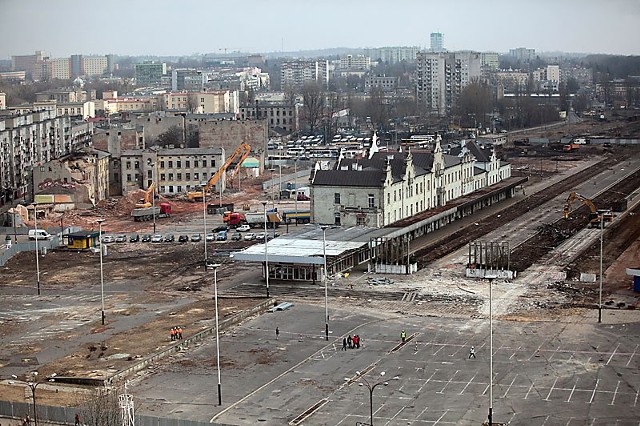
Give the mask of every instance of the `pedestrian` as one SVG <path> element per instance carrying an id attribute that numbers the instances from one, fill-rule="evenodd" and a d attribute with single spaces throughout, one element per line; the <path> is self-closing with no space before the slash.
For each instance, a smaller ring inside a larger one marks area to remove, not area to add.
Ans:
<path id="1" fill-rule="evenodd" d="M 280 332 L 279 329 L 279 327 L 276 327 L 275 332 L 276 336 L 276 340 L 278 340 Z"/>
<path id="2" fill-rule="evenodd" d="M 343 341 L 342 350 L 346 351 L 347 349 L 347 341 L 346 337 L 343 337 Z"/>
<path id="3" fill-rule="evenodd" d="M 76 413 L 75 416 L 75 426 L 80 426 L 80 417 L 78 413 Z"/>
<path id="4" fill-rule="evenodd" d="M 353 341 L 351 335 L 349 335 L 347 339 L 348 347 L 350 349 L 352 349 L 353 346 L 352 345 Z"/>
<path id="5" fill-rule="evenodd" d="M 469 353 L 469 357 L 468 357 L 469 359 L 474 358 L 475 360 L 476 356 L 475 353 L 475 349 L 473 345 L 470 349 Z"/>
<path id="6" fill-rule="evenodd" d="M 177 340 L 176 339 L 176 331 L 174 327 L 173 326 L 170 330 L 171 341 Z"/>
<path id="7" fill-rule="evenodd" d="M 405 343 L 406 339 L 406 332 L 407 331 L 403 330 L 402 329 L 401 336 L 402 343 Z"/>
<path id="8" fill-rule="evenodd" d="M 179 340 L 182 340 L 183 338 L 182 333 L 183 331 L 181 326 L 178 326 L 177 329 L 177 335 Z"/>

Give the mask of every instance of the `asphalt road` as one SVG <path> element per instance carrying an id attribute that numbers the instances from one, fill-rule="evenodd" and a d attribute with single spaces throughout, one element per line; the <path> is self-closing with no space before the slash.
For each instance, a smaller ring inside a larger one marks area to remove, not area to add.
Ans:
<path id="1" fill-rule="evenodd" d="M 640 333 L 637 313 L 625 312 L 631 322 L 624 324 L 606 324 L 598 324 L 592 319 L 569 318 L 563 323 L 538 322 L 523 323 L 494 320 L 494 377 L 490 380 L 489 322 L 487 318 L 462 319 L 419 317 L 404 318 L 396 313 L 377 315 L 364 305 L 345 310 L 330 309 L 330 341 L 324 341 L 324 307 L 298 304 L 284 312 L 268 313 L 252 319 L 220 337 L 222 406 L 217 406 L 217 373 L 215 359 L 215 341 L 208 342 L 190 351 L 177 355 L 150 373 L 129 383 L 140 413 L 237 425 L 267 424 L 350 425 L 369 422 L 370 395 L 364 379 L 372 385 L 384 380 L 389 384 L 376 386 L 373 395 L 374 425 L 478 425 L 487 418 L 490 391 L 492 387 L 494 421 L 518 425 L 575 425 L 598 424 L 637 425 L 640 418 L 638 399 L 640 387 Z M 340 351 L 342 335 L 358 334 L 363 338 L 364 348 Z M 411 341 L 399 347 L 401 329 L 405 329 Z M 468 359 L 470 346 L 475 346 L 477 359 Z M 280 328 L 279 341 L 275 339 L 275 326 Z M 365 372 L 360 379 L 357 371 Z"/>

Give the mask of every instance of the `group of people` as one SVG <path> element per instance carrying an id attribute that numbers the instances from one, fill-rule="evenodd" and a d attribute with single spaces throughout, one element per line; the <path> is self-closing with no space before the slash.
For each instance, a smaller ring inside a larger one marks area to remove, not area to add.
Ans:
<path id="1" fill-rule="evenodd" d="M 361 340 L 359 335 L 354 335 L 353 338 L 350 334 L 347 338 L 343 338 L 343 343 L 342 350 L 353 349 L 359 349 L 360 347 Z"/>
<path id="2" fill-rule="evenodd" d="M 182 328 L 179 326 L 175 326 L 170 329 L 170 337 L 172 341 L 177 340 L 182 340 L 183 338 L 182 332 L 183 332 Z"/>

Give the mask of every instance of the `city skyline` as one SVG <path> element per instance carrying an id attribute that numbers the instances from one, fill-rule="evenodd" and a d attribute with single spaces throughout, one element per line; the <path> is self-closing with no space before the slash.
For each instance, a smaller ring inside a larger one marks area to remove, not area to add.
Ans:
<path id="1" fill-rule="evenodd" d="M 3 12 L 0 22 L 0 37 L 11 42 L 0 45 L 0 59 L 9 59 L 13 55 L 26 55 L 42 49 L 52 58 L 69 56 L 73 54 L 95 55 L 114 54 L 128 56 L 186 56 L 194 54 L 236 52 L 250 53 L 287 52 L 336 48 L 371 48 L 389 46 L 416 46 L 428 49 L 430 32 L 444 33 L 444 47 L 449 50 L 497 51 L 503 54 L 516 47 L 532 48 L 539 52 L 560 51 L 564 52 L 639 55 L 640 49 L 636 41 L 640 38 L 640 2 L 633 0 L 614 0 L 599 2 L 541 0 L 535 4 L 502 0 L 461 0 L 454 2 L 423 0 L 404 0 L 389 8 L 389 2 L 379 0 L 340 2 L 336 0 L 317 2 L 302 0 L 278 0 L 266 4 L 257 0 L 248 0 L 240 8 L 228 2 L 218 4 L 192 0 L 178 2 L 141 0 L 133 2 L 115 0 L 105 3 L 88 3 L 75 0 L 44 2 L 33 0 L 0 0 Z M 27 26 L 21 17 L 29 17 Z"/>

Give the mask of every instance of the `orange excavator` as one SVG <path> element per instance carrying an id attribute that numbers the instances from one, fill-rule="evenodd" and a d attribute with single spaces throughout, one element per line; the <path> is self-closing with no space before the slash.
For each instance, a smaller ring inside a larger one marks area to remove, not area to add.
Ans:
<path id="1" fill-rule="evenodd" d="M 154 191 L 156 187 L 156 183 L 154 181 L 148 188 L 143 199 L 140 199 L 136 205 L 135 204 L 135 208 L 144 208 L 151 207 L 152 205 L 152 198 L 154 195 Z"/>
<path id="2" fill-rule="evenodd" d="M 242 143 L 218 170 L 212 176 L 204 187 L 204 191 L 205 197 L 211 187 L 215 186 L 219 179 L 232 164 L 236 164 L 231 174 L 231 178 L 235 177 L 240 168 L 242 163 L 250 153 L 251 148 L 247 143 Z M 187 199 L 192 202 L 203 201 L 203 191 L 192 191 L 187 193 Z"/>
<path id="3" fill-rule="evenodd" d="M 591 227 L 600 227 L 601 216 L 603 222 L 611 222 L 613 219 L 613 213 L 609 210 L 598 210 L 592 201 L 589 199 L 576 192 L 571 192 L 564 207 L 564 218 L 568 220 L 571 210 L 572 204 L 577 200 L 589 208 L 590 212 L 589 220 Z"/>

